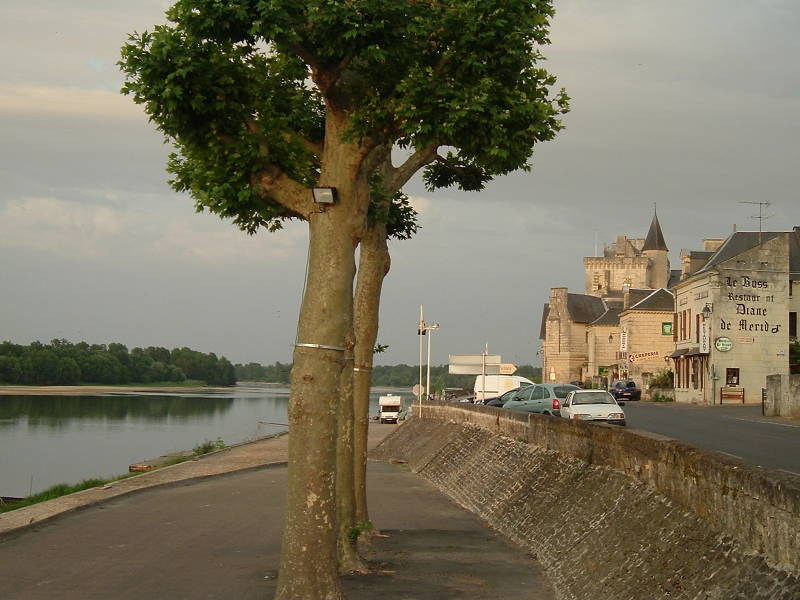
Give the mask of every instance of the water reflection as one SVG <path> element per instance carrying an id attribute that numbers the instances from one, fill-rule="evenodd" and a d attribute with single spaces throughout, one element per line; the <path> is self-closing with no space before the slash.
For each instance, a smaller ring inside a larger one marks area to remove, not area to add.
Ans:
<path id="1" fill-rule="evenodd" d="M 0 496 L 23 496 L 58 483 L 75 483 L 88 477 L 110 477 L 126 472 L 129 464 L 169 453 L 191 449 L 206 440 L 222 439 L 225 443 L 232 444 L 283 431 L 287 428 L 274 423 L 286 423 L 289 392 L 288 388 L 266 385 L 242 385 L 228 390 L 182 390 L 178 392 L 117 393 L 104 396 L 0 396 Z M 389 390 L 374 390 L 371 396 L 370 414 L 377 415 L 378 396 Z"/>
<path id="2" fill-rule="evenodd" d="M 76 420 L 121 421 L 131 420 L 148 422 L 161 421 L 168 419 L 186 419 L 198 416 L 206 416 L 225 413 L 231 409 L 235 401 L 233 397 L 193 397 L 158 395 L 141 396 L 0 396 L 0 423 L 6 426 L 26 419 L 29 427 L 40 427 L 61 428 Z"/>

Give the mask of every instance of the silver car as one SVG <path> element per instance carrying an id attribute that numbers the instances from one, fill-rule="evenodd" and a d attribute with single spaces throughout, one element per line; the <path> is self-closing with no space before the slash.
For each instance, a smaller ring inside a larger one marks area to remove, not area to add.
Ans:
<path id="1" fill-rule="evenodd" d="M 554 416 L 558 416 L 562 401 L 570 392 L 581 389 L 574 385 L 563 383 L 541 383 L 527 386 L 519 389 L 502 407 L 506 409 L 545 414 Z"/>

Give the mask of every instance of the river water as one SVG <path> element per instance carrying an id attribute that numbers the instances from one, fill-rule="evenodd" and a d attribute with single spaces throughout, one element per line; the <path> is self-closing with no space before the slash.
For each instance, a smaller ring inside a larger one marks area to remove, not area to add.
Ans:
<path id="1" fill-rule="evenodd" d="M 284 426 L 269 423 L 287 423 L 288 388 L 271 385 L 245 384 L 219 392 L 188 390 L 174 393 L 117 393 L 105 396 L 0 396 L 0 496 L 22 497 L 60 483 L 72 484 L 91 477 L 113 477 L 127 472 L 130 464 L 167 454 L 191 449 L 207 440 L 221 439 L 228 445 L 287 430 Z M 406 405 L 412 398 L 405 390 L 375 389 L 371 395 L 370 416 L 377 415 L 378 396 L 389 392 L 404 395 Z"/>

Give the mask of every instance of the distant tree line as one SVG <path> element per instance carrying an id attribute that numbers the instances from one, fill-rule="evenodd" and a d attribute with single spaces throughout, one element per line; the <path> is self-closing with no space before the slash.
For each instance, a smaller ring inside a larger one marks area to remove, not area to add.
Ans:
<path id="1" fill-rule="evenodd" d="M 290 381 L 291 363 L 283 363 L 277 362 L 267 366 L 252 362 L 245 365 L 235 364 L 236 378 L 240 381 L 259 381 L 288 384 Z M 419 380 L 419 365 L 400 365 L 378 365 L 373 367 L 373 385 L 388 387 L 412 387 Z M 444 387 L 451 388 L 472 388 L 475 381 L 475 375 L 449 375 L 447 365 L 431 366 L 431 386 L 435 391 Z M 514 374 L 536 381 L 541 381 L 541 368 L 528 365 L 521 365 Z"/>
<path id="2" fill-rule="evenodd" d="M 207 384 L 228 386 L 236 383 L 235 368 L 225 357 L 218 358 L 214 353 L 203 353 L 184 347 L 171 350 L 161 347 L 134 348 L 130 351 L 121 343 L 100 344 L 72 343 L 64 339 L 54 339 L 48 345 L 37 341 L 26 346 L 12 343 L 7 341 L 0 343 L 0 383 L 31 385 L 73 385 L 85 383 L 102 384 L 115 384 L 169 382 L 182 382 L 188 379 L 203 381 Z"/>

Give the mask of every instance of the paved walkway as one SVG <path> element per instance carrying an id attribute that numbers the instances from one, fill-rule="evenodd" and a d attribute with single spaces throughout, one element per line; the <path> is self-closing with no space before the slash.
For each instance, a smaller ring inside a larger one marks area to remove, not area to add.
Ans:
<path id="1" fill-rule="evenodd" d="M 107 489 L 95 489 L 3 515 L 0 524 L 6 532 L 0 539 L 0 599 L 183 598 L 270 598 L 274 591 L 280 546 L 286 476 L 286 436 L 252 443 L 113 484 Z M 503 598 L 508 599 L 550 600 L 555 597 L 538 564 L 483 525 L 475 516 L 454 505 L 429 484 L 399 465 L 369 462 L 369 498 L 373 522 L 389 537 L 376 538 L 363 552 L 375 569 L 370 576 L 346 576 L 342 582 L 349 600 L 384 599 L 422 600 Z M 369 443 L 373 446 L 396 426 L 372 424 Z M 44 517 L 62 514 L 41 524 Z M 24 519 L 35 519 L 32 525 L 25 526 Z"/>

